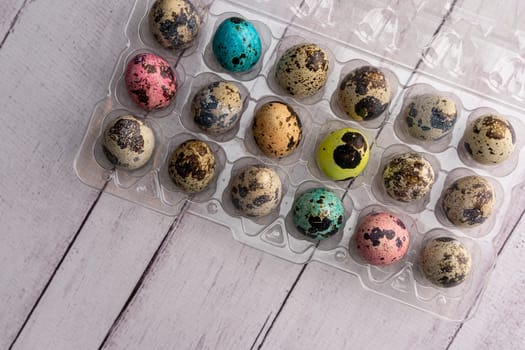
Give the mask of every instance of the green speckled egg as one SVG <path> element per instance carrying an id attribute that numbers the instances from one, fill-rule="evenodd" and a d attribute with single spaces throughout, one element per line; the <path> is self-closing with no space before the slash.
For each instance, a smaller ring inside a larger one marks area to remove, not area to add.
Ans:
<path id="1" fill-rule="evenodd" d="M 365 168 L 368 162 L 370 154 L 369 147 L 366 137 L 358 130 L 351 128 L 342 128 L 331 133 L 323 139 L 318 148 L 317 153 L 317 163 L 322 172 L 331 179 L 336 180 L 345 180 L 357 177 Z"/>
<path id="2" fill-rule="evenodd" d="M 337 233 L 343 225 L 345 218 L 345 213 L 343 204 L 337 195 L 325 188 L 315 188 L 307 191 L 297 198 L 293 207 L 293 221 L 299 231 L 308 237 L 317 240 L 323 240 Z"/>
<path id="3" fill-rule="evenodd" d="M 462 283 L 467 277 L 471 270 L 471 255 L 465 246 L 459 241 L 450 237 L 440 237 L 432 240 L 425 244 L 420 254 L 419 261 L 419 265 L 425 277 L 432 283 L 441 287 L 453 287 Z"/>

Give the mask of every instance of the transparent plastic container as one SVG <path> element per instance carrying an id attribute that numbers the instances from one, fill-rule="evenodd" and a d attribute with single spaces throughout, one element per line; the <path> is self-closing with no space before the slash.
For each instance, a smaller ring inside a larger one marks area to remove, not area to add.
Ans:
<path id="1" fill-rule="evenodd" d="M 172 216 L 177 215 L 186 201 L 190 202 L 190 212 L 229 228 L 235 240 L 295 263 L 321 262 L 357 276 L 364 288 L 449 320 L 462 320 L 472 316 L 479 295 L 485 287 L 497 255 L 496 246 L 505 215 L 511 204 L 513 189 L 523 183 L 525 174 L 521 116 L 525 111 L 523 28 L 518 20 L 499 26 L 471 13 L 473 0 L 454 10 L 437 35 L 432 37 L 453 2 L 447 0 L 440 9 L 423 1 L 407 2 L 383 0 L 361 1 L 344 4 L 334 1 L 295 1 L 259 0 L 248 2 L 233 0 L 193 0 L 204 20 L 197 40 L 187 50 L 176 52 L 161 48 L 148 32 L 147 14 L 153 2 L 136 0 L 126 27 L 127 45 L 116 62 L 107 97 L 96 105 L 74 165 L 79 178 L 88 185 Z M 147 113 L 134 106 L 127 95 L 123 75 L 126 63 L 137 52 L 152 52 L 164 57 L 176 70 L 178 89 L 175 101 L 166 109 Z M 407 255 L 396 264 L 384 267 L 368 265 L 356 253 L 352 238 L 359 219 L 368 213 L 379 210 L 391 212 L 403 219 L 410 233 L 411 243 Z M 326 85 L 316 95 L 298 100 L 283 93 L 274 83 L 275 64 L 285 49 L 299 42 L 316 43 L 328 52 L 330 68 Z M 101 152 L 101 134 L 109 121 L 121 114 L 132 114 L 145 119 L 155 132 L 157 143 L 154 155 L 145 167 L 132 171 L 114 169 Z M 391 101 L 379 119 L 363 123 L 347 118 L 338 106 L 336 92 L 343 76 L 351 70 L 362 65 L 376 66 L 386 75 L 391 87 Z M 439 211 L 442 193 L 456 177 L 469 173 L 485 177 L 495 186 L 496 204 L 489 221 L 474 229 L 461 229 L 447 222 Z M 462 155 L 462 138 L 469 121 L 486 109 L 507 117 L 517 132 L 516 145 L 511 157 L 499 166 L 478 166 Z M 252 21 L 262 37 L 264 51 L 257 66 L 245 74 L 227 72 L 216 64 L 209 45 L 219 21 L 233 15 Z M 292 106 L 302 120 L 303 138 L 297 150 L 282 159 L 267 158 L 257 149 L 251 129 L 254 113 L 260 105 L 271 100 L 284 101 Z M 244 105 L 239 124 L 224 135 L 208 135 L 193 125 L 189 104 L 198 89 L 218 79 L 235 82 L 240 86 Z M 275 170 L 284 184 L 280 205 L 268 216 L 257 218 L 242 217 L 233 207 L 229 193 L 231 176 L 247 164 L 262 164 Z M 332 181 L 316 165 L 316 149 L 322 138 L 330 132 L 343 127 L 357 128 L 367 137 L 371 151 L 369 162 L 362 174 L 352 180 Z M 381 174 L 386 158 L 404 150 L 427 156 L 435 172 L 435 180 L 431 190 L 423 200 L 408 205 L 387 199 L 381 186 Z M 296 197 L 312 187 L 328 187 L 342 198 L 346 217 L 338 233 L 321 242 L 304 238 L 294 226 L 290 213 Z M 438 236 L 449 236 L 459 240 L 471 251 L 473 270 L 464 283 L 454 288 L 438 288 L 425 280 L 418 267 L 419 250 L 425 241 Z M 440 93 L 453 98 L 457 108 L 457 121 L 447 137 L 431 144 L 410 137 L 404 130 L 400 115 L 414 93 Z M 166 169 L 169 155 L 177 145 L 191 138 L 203 140 L 213 149 L 217 159 L 217 173 L 208 189 L 198 194 L 185 194 L 171 183 Z M 413 69 L 419 61 L 418 70 L 414 75 Z"/>

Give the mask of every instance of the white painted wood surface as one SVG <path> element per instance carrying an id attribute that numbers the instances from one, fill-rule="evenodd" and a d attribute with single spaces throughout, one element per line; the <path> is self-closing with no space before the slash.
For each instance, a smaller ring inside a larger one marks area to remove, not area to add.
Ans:
<path id="1" fill-rule="evenodd" d="M 4 0 L 0 6 L 0 37 L 7 37 L 0 50 L 0 64 L 3 81 L 0 85 L 1 117 L 0 229 L 0 349 L 8 348 L 16 338 L 13 349 L 95 349 L 101 346 L 110 349 L 306 349 L 323 348 L 346 349 L 370 348 L 385 349 L 522 349 L 525 343 L 522 321 L 525 317 L 524 282 L 523 258 L 525 221 L 516 224 L 523 213 L 525 188 L 518 189 L 515 210 L 508 214 L 507 223 L 501 241 L 501 255 L 475 318 L 463 323 L 450 323 L 365 291 L 354 277 L 320 264 L 294 265 L 235 242 L 227 229 L 191 215 L 169 218 L 105 194 L 98 199 L 99 192 L 82 185 L 73 174 L 72 162 L 94 104 L 105 95 L 114 62 L 125 43 L 123 28 L 132 4 L 128 1 L 103 2 L 99 0 L 72 3 Z"/>

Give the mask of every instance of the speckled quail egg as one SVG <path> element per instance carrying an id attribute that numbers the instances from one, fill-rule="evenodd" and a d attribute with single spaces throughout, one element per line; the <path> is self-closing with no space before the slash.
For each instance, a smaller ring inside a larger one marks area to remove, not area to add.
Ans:
<path id="1" fill-rule="evenodd" d="M 490 164 L 498 164 L 508 159 L 514 149 L 516 142 L 516 135 L 514 130 L 509 121 L 502 117 L 497 115 L 485 115 L 478 118 L 466 128 L 464 139 L 464 145 L 467 152 L 476 162 L 487 165 Z"/>
<path id="2" fill-rule="evenodd" d="M 211 149 L 205 142 L 198 140 L 188 140 L 179 145 L 172 153 L 169 160 L 168 171 L 169 175 L 173 182 L 185 192 L 194 193 L 200 192 L 207 188 L 215 176 L 216 164 L 216 159 Z"/>
<path id="3" fill-rule="evenodd" d="M 438 286 L 447 288 L 456 286 L 465 281 L 471 271 L 472 260 L 469 250 L 459 241 L 450 237 L 438 237 L 427 242 L 423 247 L 420 253 L 419 260 L 419 266 L 425 277 L 432 283 Z"/>
<path id="4" fill-rule="evenodd" d="M 410 239 L 409 233 L 405 225 L 401 219 L 391 213 L 381 212 L 380 213 L 374 212 L 364 217 L 358 225 L 355 235 L 355 243 L 358 251 L 365 261 L 373 265 L 389 265 L 398 262 L 404 257 L 408 250 Z"/>
<path id="5" fill-rule="evenodd" d="M 240 120 L 243 108 L 243 102 L 241 93 L 236 83 L 225 81 L 216 81 L 203 88 L 196 93 L 192 101 L 191 109 L 194 121 L 199 128 L 208 133 L 213 134 L 219 134 L 224 133 L 234 128 Z"/>
<path id="6" fill-rule="evenodd" d="M 345 180 L 357 177 L 365 168 L 368 162 L 370 154 L 368 142 L 364 134 L 358 130 L 351 128 L 343 128 L 332 132 L 323 139 L 318 148 L 317 153 L 317 163 L 320 169 L 325 175 L 334 180 Z"/>
<path id="7" fill-rule="evenodd" d="M 125 73 L 125 80 L 127 91 L 130 97 L 138 106 L 147 111 L 165 108 L 174 100 L 177 89 L 177 83 L 176 76 L 168 62 L 161 57 L 151 53 L 140 53 L 133 57 L 128 63 Z"/>
<path id="8" fill-rule="evenodd" d="M 437 140 L 445 136 L 451 132 L 456 122 L 457 116 L 457 110 L 455 102 L 451 98 L 433 94 L 421 94 L 410 99 L 403 112 L 402 117 L 406 124 L 408 132 L 414 138 L 427 141 L 432 141 Z"/>
<path id="9" fill-rule="evenodd" d="M 483 177 L 475 175 L 460 178 L 457 180 L 445 190 L 442 199 L 442 207 L 446 216 L 455 226 L 462 227 L 473 227 L 482 224 L 492 213 L 495 203 L 495 194 L 494 189 L 491 183 Z"/>
<path id="10" fill-rule="evenodd" d="M 393 157 L 385 166 L 382 175 L 382 182 L 387 193 L 390 197 L 398 201 L 405 202 L 412 202 L 423 198 L 429 193 L 434 182 L 434 172 L 430 163 L 422 156 L 418 154 L 409 152 Z"/>
<path id="11" fill-rule="evenodd" d="M 183 49 L 190 46 L 198 34 L 201 26 L 201 19 L 198 12 L 192 3 L 187 0 L 157 0 L 152 6 L 149 15 L 149 23 L 150 29 L 154 37 L 164 48 L 171 49 Z"/>
<path id="12" fill-rule="evenodd" d="M 300 44 L 290 48 L 282 55 L 277 63 L 275 74 L 278 84 L 291 95 L 300 98 L 311 96 L 318 92 L 326 83 L 328 74 L 329 64 L 328 57 L 324 50 L 314 44 Z"/>
<path id="13" fill-rule="evenodd" d="M 292 153 L 298 146 L 302 137 L 302 127 L 301 120 L 292 107 L 285 103 L 277 101 L 273 101 L 264 104 L 256 111 L 253 122 L 252 128 L 254 139 L 258 147 L 266 156 L 274 158 L 282 158 Z"/>
<path id="14" fill-rule="evenodd" d="M 357 121 L 365 121 L 372 120 L 380 116 L 386 110 L 391 98 L 391 88 L 388 80 L 381 70 L 375 67 L 369 66 L 363 66 L 352 71 L 346 75 L 340 84 L 338 91 L 339 104 L 347 115 L 351 118 Z"/>
<path id="15" fill-rule="evenodd" d="M 345 218 L 345 210 L 342 202 L 335 193 L 325 188 L 313 188 L 300 195 L 295 201 L 293 207 L 293 222 L 301 233 L 310 238 L 320 241 L 336 234 L 343 225 Z"/>
<path id="16" fill-rule="evenodd" d="M 155 137 L 152 129 L 141 120 L 132 115 L 125 115 L 119 117 L 110 123 L 105 129 L 103 139 L 103 150 L 106 156 L 111 163 L 120 168 L 131 170 L 140 168 L 146 164 L 152 156 L 155 145 Z"/>
<path id="17" fill-rule="evenodd" d="M 220 65 L 229 72 L 246 72 L 256 65 L 260 58 L 262 53 L 262 45 L 260 37 L 256 29 L 252 23 L 244 19 L 237 17 L 232 17 L 223 21 L 218 27 L 214 35 L 212 45 L 215 57 Z"/>
<path id="18" fill-rule="evenodd" d="M 251 165 L 242 169 L 233 179 L 231 185 L 231 197 L 233 205 L 241 215 L 249 217 L 259 217 L 267 215 L 277 208 L 280 202 L 282 194 L 282 184 L 279 176 L 273 169 L 260 165 Z"/>

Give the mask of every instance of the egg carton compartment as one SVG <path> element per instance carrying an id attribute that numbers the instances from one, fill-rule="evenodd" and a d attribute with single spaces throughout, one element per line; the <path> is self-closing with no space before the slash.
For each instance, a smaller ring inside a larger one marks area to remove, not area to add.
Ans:
<path id="1" fill-rule="evenodd" d="M 520 87 L 512 76 L 520 66 L 521 57 L 510 61 L 517 65 L 495 64 L 495 70 L 472 76 L 470 72 L 522 53 L 512 47 L 504 48 L 509 52 L 468 62 L 475 50 L 501 44 L 487 29 L 479 31 L 475 24 L 479 18 L 464 18 L 463 8 L 436 38 L 421 33 L 433 33 L 452 4 L 449 0 L 439 8 L 425 0 L 356 2 L 340 11 L 335 1 L 289 1 L 284 5 L 275 0 L 248 3 L 234 0 L 193 0 L 204 22 L 194 44 L 183 50 L 168 50 L 161 47 L 150 34 L 148 12 L 154 1 L 136 1 L 126 27 L 127 46 L 118 58 L 110 83 L 108 96 L 95 107 L 85 136 L 75 162 L 75 170 L 82 181 L 91 186 L 169 215 L 177 215 L 185 202 L 189 200 L 191 212 L 230 229 L 234 238 L 243 243 L 295 263 L 322 262 L 357 276 L 364 288 L 447 319 L 462 320 L 471 316 L 496 257 L 495 245 L 505 213 L 510 207 L 513 188 L 523 183 L 525 155 L 522 138 L 518 136 L 515 148 L 510 158 L 499 167 L 483 166 L 470 162 L 461 149 L 463 135 L 474 117 L 487 110 L 503 115 L 510 120 L 516 130 L 524 130 L 521 120 Z M 145 112 L 136 106 L 127 93 L 124 78 L 127 63 L 135 55 L 142 52 L 154 53 L 164 58 L 176 69 L 177 95 L 169 107 L 158 111 Z M 367 263 L 358 252 L 354 240 L 357 224 L 372 212 L 388 212 L 399 217 L 408 229 L 411 241 L 407 254 L 396 264 L 378 267 Z M 145 167 L 131 171 L 114 168 L 105 156 L 101 144 L 104 128 L 121 114 L 133 114 L 152 127 L 157 141 L 153 156 Z M 468 229 L 454 227 L 446 218 L 440 206 L 443 192 L 458 177 L 471 174 L 482 175 L 494 186 L 496 197 L 495 212 L 479 227 Z M 286 50 L 299 43 L 313 43 L 325 50 L 329 63 L 325 87 L 311 97 L 299 98 L 286 94 L 275 78 L 276 64 Z M 222 21 L 233 16 L 248 19 L 261 35 L 263 52 L 257 66 L 245 73 L 229 73 L 218 64 L 211 50 L 212 37 Z M 387 108 L 375 119 L 361 122 L 348 118 L 339 103 L 338 90 L 347 74 L 362 66 L 375 66 L 385 75 L 390 85 L 391 95 Z M 340 128 L 353 128 L 364 134 L 368 141 L 370 154 L 367 166 L 358 177 L 342 181 L 333 181 L 318 169 L 316 152 L 324 137 Z M 302 128 L 302 139 L 297 149 L 287 157 L 273 158 L 263 153 L 255 142 L 252 128 L 254 116 L 261 106 L 272 101 L 288 104 L 300 117 Z M 436 173 L 432 190 L 421 201 L 406 204 L 389 199 L 381 183 L 381 172 L 389 158 L 404 151 L 425 155 Z M 457 105 L 457 121 L 449 134 L 432 145 L 410 138 L 400 116 L 412 97 L 422 93 L 441 94 L 451 98 Z M 429 283 L 420 270 L 418 260 L 423 245 L 431 239 L 442 236 L 452 237 L 464 244 L 472 255 L 472 271 L 463 284 L 450 288 L 441 288 Z M 198 91 L 219 80 L 233 83 L 239 88 L 243 106 L 238 124 L 225 134 L 206 133 L 194 124 L 191 104 Z M 294 202 L 306 191 L 319 187 L 328 189 L 341 198 L 345 211 L 342 227 L 332 236 L 320 242 L 306 237 L 295 226 L 292 219 Z M 231 198 L 232 182 L 242 169 L 252 164 L 274 169 L 282 183 L 279 205 L 267 215 L 258 218 L 247 216 L 234 205 Z M 168 168 L 171 154 L 181 143 L 191 139 L 202 140 L 213 150 L 217 163 L 214 177 L 206 191 L 195 194 L 185 193 L 171 181 Z M 421 72 L 411 72 L 423 53 Z M 486 88 L 491 83 L 496 92 L 489 99 Z M 501 98 L 510 86 L 511 96 Z M 432 40 L 431 50 L 424 50 Z M 473 82 L 479 75 L 482 82 Z"/>

